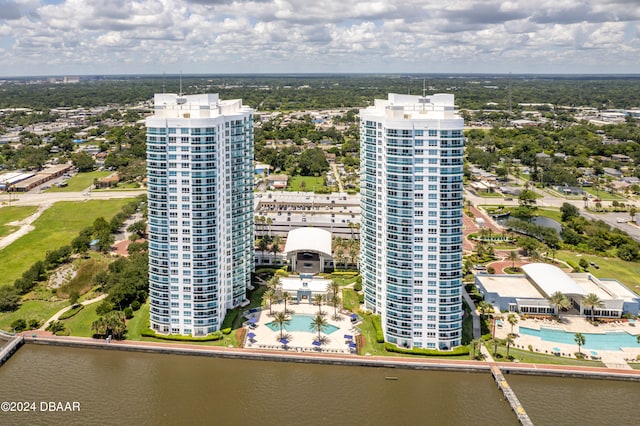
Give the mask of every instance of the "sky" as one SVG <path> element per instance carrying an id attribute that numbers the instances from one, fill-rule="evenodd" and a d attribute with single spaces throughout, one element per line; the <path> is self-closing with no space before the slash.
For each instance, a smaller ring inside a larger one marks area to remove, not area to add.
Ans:
<path id="1" fill-rule="evenodd" d="M 59 75 L 242 73 L 606 73 L 640 73 L 640 0 L 358 0 L 0 0 L 0 76 Z"/>

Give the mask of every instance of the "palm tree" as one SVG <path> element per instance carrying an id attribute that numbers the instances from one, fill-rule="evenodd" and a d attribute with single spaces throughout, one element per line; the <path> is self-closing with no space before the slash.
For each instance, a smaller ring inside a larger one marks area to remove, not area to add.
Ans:
<path id="1" fill-rule="evenodd" d="M 515 314 L 511 313 L 507 315 L 507 321 L 511 326 L 511 335 L 513 332 L 513 328 L 518 321 L 518 317 Z"/>
<path id="2" fill-rule="evenodd" d="M 581 351 L 581 346 L 583 346 L 585 344 L 586 340 L 585 336 L 582 333 L 578 332 L 579 333 L 575 333 L 574 338 L 575 343 L 578 345 L 578 352 L 580 355 Z"/>
<path id="3" fill-rule="evenodd" d="M 631 222 L 634 222 L 635 220 L 635 216 L 637 212 L 637 210 L 635 206 L 631 206 L 629 210 L 629 214 L 630 216 Z"/>
<path id="4" fill-rule="evenodd" d="M 277 235 L 273 237 L 272 242 L 270 249 L 270 252 L 273 253 L 273 264 L 276 264 L 276 258 L 277 254 L 281 252 L 280 245 L 282 241 L 281 236 Z"/>
<path id="5" fill-rule="evenodd" d="M 322 305 L 323 299 L 323 295 L 321 294 L 315 294 L 312 299 L 314 303 L 318 305 L 319 309 L 318 315 L 322 315 L 321 307 Z"/>
<path id="6" fill-rule="evenodd" d="M 512 269 L 515 269 L 515 262 L 519 261 L 520 258 L 517 252 L 518 251 L 512 250 L 514 251 L 510 251 L 508 255 L 508 261 L 509 259 L 512 263 Z"/>
<path id="7" fill-rule="evenodd" d="M 283 325 L 287 324 L 288 325 L 290 321 L 291 318 L 285 313 L 287 312 L 277 312 L 274 316 L 274 322 L 275 322 L 279 325 L 280 331 L 280 340 L 282 340 L 284 336 L 283 335 Z"/>
<path id="8" fill-rule="evenodd" d="M 548 298 L 549 302 L 554 305 L 556 309 L 558 317 L 561 309 L 568 309 L 571 305 L 569 300 L 561 291 L 556 291 Z"/>
<path id="9" fill-rule="evenodd" d="M 258 243 L 257 245 L 262 255 L 262 259 L 264 259 L 264 255 L 267 250 L 269 250 L 269 240 L 267 237 L 263 237 L 258 239 Z"/>
<path id="10" fill-rule="evenodd" d="M 473 358 L 475 359 L 477 356 L 477 349 L 479 349 L 481 344 L 481 339 L 475 339 L 471 342 L 473 346 Z"/>
<path id="11" fill-rule="evenodd" d="M 336 282 L 332 280 L 329 285 L 330 288 L 334 295 L 338 295 L 339 289 L 340 291 L 340 285 Z"/>
<path id="12" fill-rule="evenodd" d="M 333 305 L 334 307 L 334 319 L 338 319 L 337 312 L 337 308 L 339 307 L 341 299 L 339 295 L 337 293 L 333 293 L 331 296 L 330 301 Z"/>
<path id="13" fill-rule="evenodd" d="M 291 300 L 291 297 L 289 293 L 287 292 L 285 292 L 282 294 L 282 298 L 284 302 L 284 311 L 286 314 L 287 310 L 287 301 Z"/>
<path id="14" fill-rule="evenodd" d="M 272 304 L 275 299 L 276 301 L 276 297 L 274 289 L 270 288 L 263 294 L 263 299 L 262 297 L 263 302 L 268 303 L 269 305 L 269 314 L 272 315 Z"/>
<path id="15" fill-rule="evenodd" d="M 268 227 L 268 235 L 271 236 L 271 226 L 273 223 L 273 219 L 269 217 L 268 216 L 265 220 L 266 223 Z"/>
<path id="16" fill-rule="evenodd" d="M 505 339 L 506 349 L 507 349 L 506 353 L 506 357 L 509 358 L 509 356 L 510 346 L 513 345 L 514 341 L 513 335 L 511 334 L 509 334 Z"/>
<path id="17" fill-rule="evenodd" d="M 582 300 L 582 305 L 584 305 L 590 307 L 591 313 L 591 319 L 593 323 L 595 316 L 595 307 L 600 308 L 604 306 L 603 302 L 601 301 L 597 295 L 593 293 L 588 293 Z"/>
<path id="18" fill-rule="evenodd" d="M 318 341 L 321 341 L 321 332 L 325 330 L 327 328 L 328 324 L 327 320 L 321 315 L 316 315 L 309 326 L 309 329 L 312 330 L 317 331 L 318 335 Z"/>

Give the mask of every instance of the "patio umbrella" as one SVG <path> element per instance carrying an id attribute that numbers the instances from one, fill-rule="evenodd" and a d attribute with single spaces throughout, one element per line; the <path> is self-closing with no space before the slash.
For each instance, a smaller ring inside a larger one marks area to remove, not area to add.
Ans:
<path id="1" fill-rule="evenodd" d="M 345 334 L 344 337 L 344 339 L 350 340 L 354 338 L 352 337 L 354 336 Z"/>
<path id="2" fill-rule="evenodd" d="M 357 347 L 356 343 L 352 342 L 350 342 L 349 345 L 350 348 L 355 348 Z"/>
<path id="3" fill-rule="evenodd" d="M 257 323 L 257 319 L 255 317 L 251 317 L 248 321 L 250 324 L 254 324 Z"/>
<path id="4" fill-rule="evenodd" d="M 323 344 L 319 341 L 315 340 L 311 343 L 315 346 L 320 346 Z"/>
<path id="5" fill-rule="evenodd" d="M 554 352 L 559 352 L 561 351 L 560 348 L 556 347 L 553 347 L 552 350 Z"/>
<path id="6" fill-rule="evenodd" d="M 352 320 L 356 320 L 357 319 L 357 315 L 356 314 L 352 314 L 351 317 Z"/>
<path id="7" fill-rule="evenodd" d="M 592 356 L 598 356 L 598 352 L 594 351 L 592 351 L 590 352 Z"/>
<path id="8" fill-rule="evenodd" d="M 289 342 L 288 340 L 283 338 L 283 339 L 280 340 L 281 343 L 286 346 Z"/>
<path id="9" fill-rule="evenodd" d="M 252 340 L 256 337 L 256 334 L 252 332 L 249 332 L 247 335 L 248 338 Z"/>

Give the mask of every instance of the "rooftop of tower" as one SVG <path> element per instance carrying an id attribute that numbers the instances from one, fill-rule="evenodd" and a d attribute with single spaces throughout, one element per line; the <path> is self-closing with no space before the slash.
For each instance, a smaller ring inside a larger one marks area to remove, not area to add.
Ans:
<path id="1" fill-rule="evenodd" d="M 218 95 L 213 93 L 190 95 L 183 95 L 172 93 L 162 93 L 154 95 L 154 112 L 156 118 L 206 118 L 215 117 L 221 115 L 227 115 L 244 111 L 250 108 L 242 105 L 242 99 L 225 100 L 221 100 Z"/>
<path id="2" fill-rule="evenodd" d="M 374 105 L 363 110 L 368 113 L 372 113 L 378 115 L 383 115 L 387 118 L 396 120 L 405 119 L 409 120 L 436 119 L 461 119 L 454 104 L 454 94 L 435 94 L 427 96 L 406 95 L 393 93 L 389 93 L 387 99 L 376 99 Z"/>

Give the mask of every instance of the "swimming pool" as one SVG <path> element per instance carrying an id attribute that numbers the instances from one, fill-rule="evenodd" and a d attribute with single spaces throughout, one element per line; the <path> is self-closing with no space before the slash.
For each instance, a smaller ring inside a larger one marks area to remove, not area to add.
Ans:
<path id="1" fill-rule="evenodd" d="M 582 333 L 585 338 L 584 348 L 599 350 L 609 350 L 616 351 L 623 347 L 639 347 L 636 336 L 623 331 L 616 332 L 596 333 Z M 538 330 L 525 327 L 520 327 L 520 334 L 538 337 L 542 340 L 551 342 L 575 345 L 575 333 L 556 329 L 542 328 Z"/>
<path id="2" fill-rule="evenodd" d="M 288 324 L 283 324 L 283 329 L 289 332 L 306 332 L 315 333 L 314 329 L 311 329 L 310 326 L 315 316 L 311 315 L 295 314 L 291 315 L 291 319 Z M 329 324 L 324 328 L 323 333 L 327 334 L 331 334 L 340 328 L 331 324 Z M 279 331 L 280 327 L 278 323 L 274 322 L 270 322 L 265 325 L 273 331 Z"/>

